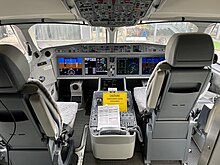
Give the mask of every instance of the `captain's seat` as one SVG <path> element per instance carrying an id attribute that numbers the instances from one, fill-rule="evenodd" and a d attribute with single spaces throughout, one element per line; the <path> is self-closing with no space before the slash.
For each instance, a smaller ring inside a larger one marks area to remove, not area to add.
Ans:
<path id="1" fill-rule="evenodd" d="M 23 54 L 16 48 L 10 45 L 0 45 L 0 135 L 8 150 L 10 162 L 14 165 L 44 165 L 55 164 L 59 165 L 70 164 L 74 150 L 73 137 L 73 125 L 78 106 L 77 103 L 68 104 L 70 111 L 65 107 L 67 107 L 65 103 L 59 103 L 59 104 L 59 108 L 57 104 L 50 95 L 45 87 L 37 80 L 29 79 L 30 74 L 30 70 L 28 62 Z M 64 107 L 64 110 L 60 109 L 60 107 Z"/>
<path id="2" fill-rule="evenodd" d="M 146 126 L 143 131 L 145 132 L 145 163 L 151 163 L 151 160 L 179 160 L 183 163 L 187 163 L 188 151 L 190 145 L 193 122 L 190 118 L 190 113 L 200 95 L 210 81 L 211 73 L 210 65 L 211 65 L 214 53 L 213 41 L 209 35 L 201 33 L 193 33 L 183 34 L 182 33 L 173 35 L 166 46 L 165 57 L 165 61 L 158 63 L 151 76 L 149 79 L 147 87 L 138 87 L 134 89 L 134 94 L 140 113 L 142 116 Z"/>

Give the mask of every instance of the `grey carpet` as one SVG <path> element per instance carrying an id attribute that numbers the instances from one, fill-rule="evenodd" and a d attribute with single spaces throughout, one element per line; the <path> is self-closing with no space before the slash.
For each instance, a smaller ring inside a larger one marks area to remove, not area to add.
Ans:
<path id="1" fill-rule="evenodd" d="M 92 153 L 91 146 L 91 142 L 89 134 L 87 140 L 85 155 L 84 160 L 84 165 L 113 165 L 111 164 L 118 165 L 140 165 L 144 164 L 143 161 L 142 155 L 140 151 L 140 146 L 139 148 L 138 142 L 135 147 L 135 151 L 134 155 L 131 159 L 125 160 L 99 160 L 94 158 Z M 74 127 L 75 132 L 74 133 L 75 145 L 78 146 L 80 145 L 81 138 L 84 125 L 89 123 L 89 116 L 85 115 L 85 111 L 78 111 L 75 122 Z M 197 165 L 198 160 L 200 155 L 200 153 L 197 147 L 192 140 L 191 147 L 192 151 L 189 155 L 188 161 L 188 165 Z M 179 161 L 152 161 L 152 165 L 180 165 Z"/>
<path id="2" fill-rule="evenodd" d="M 83 110 L 79 111 L 78 111 L 76 115 L 76 118 L 74 124 L 74 139 L 75 145 L 76 147 L 80 146 L 81 139 L 83 131 L 84 126 L 85 124 L 89 124 L 89 116 L 85 115 L 85 111 Z"/>

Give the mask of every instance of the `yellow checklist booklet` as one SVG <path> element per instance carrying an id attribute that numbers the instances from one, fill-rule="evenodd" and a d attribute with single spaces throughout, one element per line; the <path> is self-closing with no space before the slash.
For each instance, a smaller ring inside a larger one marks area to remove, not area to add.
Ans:
<path id="1" fill-rule="evenodd" d="M 104 92 L 103 95 L 103 105 L 119 105 L 120 112 L 127 112 L 127 92 Z"/>

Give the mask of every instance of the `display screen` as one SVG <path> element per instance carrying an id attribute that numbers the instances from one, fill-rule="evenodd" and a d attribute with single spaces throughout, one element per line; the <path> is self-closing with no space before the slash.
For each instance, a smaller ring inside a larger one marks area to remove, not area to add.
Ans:
<path id="1" fill-rule="evenodd" d="M 82 58 L 66 58 L 60 57 L 59 59 L 58 57 L 58 61 L 59 73 L 61 75 L 82 75 Z"/>
<path id="2" fill-rule="evenodd" d="M 132 75 L 139 74 L 139 58 L 117 58 L 117 74 L 120 75 Z"/>
<path id="3" fill-rule="evenodd" d="M 118 91 L 123 91 L 125 90 L 124 79 L 120 78 L 112 78 L 114 79 L 108 78 L 102 78 L 101 81 L 101 90 L 104 91 L 108 91 L 108 88 L 117 88 Z"/>
<path id="4" fill-rule="evenodd" d="M 160 61 L 164 61 L 166 59 L 163 57 L 143 57 L 142 60 L 142 74 L 151 74 L 156 66 Z"/>
<path id="5" fill-rule="evenodd" d="M 107 75 L 107 58 L 85 58 L 85 75 Z"/>

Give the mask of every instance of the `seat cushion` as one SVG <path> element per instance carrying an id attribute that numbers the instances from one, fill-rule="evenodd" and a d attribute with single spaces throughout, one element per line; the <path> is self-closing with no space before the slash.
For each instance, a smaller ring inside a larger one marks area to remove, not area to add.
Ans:
<path id="1" fill-rule="evenodd" d="M 76 115 L 78 108 L 78 103 L 74 102 L 56 102 L 58 107 L 58 109 L 62 118 L 63 123 L 67 125 L 72 128 L 73 128 L 74 123 Z"/>

